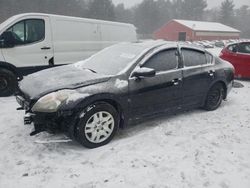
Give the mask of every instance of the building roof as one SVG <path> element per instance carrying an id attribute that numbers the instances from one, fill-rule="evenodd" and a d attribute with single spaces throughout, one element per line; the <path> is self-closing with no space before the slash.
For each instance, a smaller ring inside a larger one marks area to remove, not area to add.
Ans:
<path id="1" fill-rule="evenodd" d="M 174 21 L 179 23 L 195 31 L 205 31 L 222 32 L 227 32 L 240 33 L 240 31 L 231 27 L 225 25 L 220 23 L 214 22 L 209 22 L 197 21 L 183 20 L 179 20 L 175 19 Z"/>

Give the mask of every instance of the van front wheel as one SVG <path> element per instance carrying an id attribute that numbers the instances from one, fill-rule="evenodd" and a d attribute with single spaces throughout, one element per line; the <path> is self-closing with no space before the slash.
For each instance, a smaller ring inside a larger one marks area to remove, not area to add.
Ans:
<path id="1" fill-rule="evenodd" d="M 0 68 L 0 97 L 4 97 L 11 96 L 15 92 L 17 85 L 17 79 L 14 73 L 6 69 L 4 69 Z"/>

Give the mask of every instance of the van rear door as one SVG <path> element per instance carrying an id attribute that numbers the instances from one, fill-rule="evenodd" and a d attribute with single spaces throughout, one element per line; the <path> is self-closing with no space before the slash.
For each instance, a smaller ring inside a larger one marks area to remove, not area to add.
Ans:
<path id="1" fill-rule="evenodd" d="M 47 16 L 33 16 L 31 17 L 27 17 L 19 19 L 6 30 L 8 32 L 12 32 L 15 38 L 14 43 L 12 47 L 8 47 L 2 48 L 2 51 L 5 61 L 14 65 L 19 68 L 27 68 L 27 69 L 39 67 L 45 67 L 53 64 L 53 49 L 51 33 L 51 29 L 50 18 Z"/>

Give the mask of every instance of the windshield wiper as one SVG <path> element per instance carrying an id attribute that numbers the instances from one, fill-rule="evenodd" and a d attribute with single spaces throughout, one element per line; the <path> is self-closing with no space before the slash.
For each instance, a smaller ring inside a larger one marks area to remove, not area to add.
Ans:
<path id="1" fill-rule="evenodd" d="M 94 73 L 98 73 L 94 70 L 89 68 L 85 68 L 85 69 L 90 71 Z"/>

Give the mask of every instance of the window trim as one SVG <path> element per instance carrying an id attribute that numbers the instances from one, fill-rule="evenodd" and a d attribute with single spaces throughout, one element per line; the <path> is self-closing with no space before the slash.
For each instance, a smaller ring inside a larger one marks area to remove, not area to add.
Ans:
<path id="1" fill-rule="evenodd" d="M 15 44 L 15 47 L 23 46 L 32 45 L 38 43 L 39 43 L 45 40 L 46 34 L 46 23 L 44 19 L 42 18 L 26 18 L 28 19 L 24 19 L 17 22 L 13 24 L 4 31 L 5 32 L 7 31 L 13 27 L 17 24 L 22 23 L 20 22 L 25 22 L 25 26 L 26 25 L 26 21 L 31 20 L 39 20 L 43 21 L 44 25 L 44 34 L 43 38 L 37 41 L 31 43 L 21 44 Z M 24 34 L 26 35 L 26 27 L 24 27 L 24 32 L 25 32 Z"/>
<path id="2" fill-rule="evenodd" d="M 205 55 L 208 54 L 212 56 L 212 62 L 210 63 L 206 62 L 208 63 L 205 65 L 201 65 L 203 66 L 210 65 L 214 65 L 215 63 L 215 58 L 213 54 L 207 51 L 205 51 Z"/>

